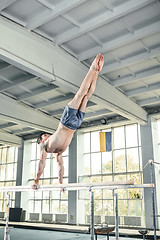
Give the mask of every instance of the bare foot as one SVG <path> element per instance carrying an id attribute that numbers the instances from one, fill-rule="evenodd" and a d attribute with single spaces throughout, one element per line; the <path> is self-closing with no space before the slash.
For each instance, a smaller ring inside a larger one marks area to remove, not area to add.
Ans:
<path id="1" fill-rule="evenodd" d="M 104 58 L 102 54 L 98 54 L 92 63 L 91 68 L 92 69 L 99 72 L 101 71 L 104 63 Z"/>

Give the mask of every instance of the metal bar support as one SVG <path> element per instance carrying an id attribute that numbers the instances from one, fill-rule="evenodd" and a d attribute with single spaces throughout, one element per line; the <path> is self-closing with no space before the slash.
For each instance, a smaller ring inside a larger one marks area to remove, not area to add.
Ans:
<path id="1" fill-rule="evenodd" d="M 10 202 L 10 195 L 11 194 L 7 193 L 8 197 L 7 206 L 7 212 L 6 221 L 6 225 L 4 231 L 4 240 L 10 240 L 10 236 L 9 233 L 10 229 L 8 223 L 9 225 L 9 216 Z"/>
<path id="2" fill-rule="evenodd" d="M 119 226 L 118 211 L 118 194 L 114 192 L 116 191 L 113 190 L 113 195 L 115 198 L 115 223 L 116 227 L 115 234 L 115 239 L 118 240 L 119 238 Z"/>
<path id="3" fill-rule="evenodd" d="M 151 188 L 152 194 L 152 205 L 153 215 L 153 219 L 154 233 L 154 240 L 156 240 L 156 224 L 155 209 L 155 198 L 154 187 Z M 153 183 L 153 163 L 151 160 L 150 165 L 151 163 L 150 167 L 151 166 L 150 170 L 151 174 L 151 183 Z"/>
<path id="4" fill-rule="evenodd" d="M 91 240 L 94 240 L 94 191 L 93 193 L 92 189 L 90 189 L 90 199 L 91 211 L 90 222 L 90 226 Z"/>

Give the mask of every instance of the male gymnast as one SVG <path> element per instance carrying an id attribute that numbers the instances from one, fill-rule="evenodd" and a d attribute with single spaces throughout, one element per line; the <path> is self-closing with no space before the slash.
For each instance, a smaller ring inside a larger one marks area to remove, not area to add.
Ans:
<path id="1" fill-rule="evenodd" d="M 47 153 L 54 153 L 58 164 L 59 171 L 58 175 L 59 183 L 62 184 L 63 182 L 64 169 L 63 162 L 62 153 L 66 150 L 70 143 L 73 137 L 73 135 L 77 128 L 79 128 L 85 115 L 85 111 L 88 100 L 90 99 L 95 90 L 97 80 L 99 72 L 101 71 L 104 63 L 104 58 L 102 54 L 98 54 L 92 63 L 90 68 L 79 89 L 72 100 L 68 104 L 65 108 L 63 113 L 58 127 L 55 133 L 51 135 L 47 133 L 41 133 L 38 139 L 37 138 L 37 143 L 40 144 L 40 158 L 38 166 L 38 169 L 36 177 L 32 186 L 33 189 L 37 189 L 38 187 L 40 177 L 44 170 L 46 162 Z"/>

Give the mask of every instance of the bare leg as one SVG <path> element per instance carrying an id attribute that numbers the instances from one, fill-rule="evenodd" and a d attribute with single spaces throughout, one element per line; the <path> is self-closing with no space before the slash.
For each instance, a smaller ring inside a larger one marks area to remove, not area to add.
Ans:
<path id="1" fill-rule="evenodd" d="M 85 97 L 88 93 L 89 91 L 92 96 L 95 89 L 96 83 L 98 76 L 100 70 L 101 72 L 101 70 L 103 66 L 104 60 L 102 55 L 100 53 L 95 59 L 92 64 L 87 74 L 75 96 L 69 103 L 69 107 L 76 109 L 78 109 L 80 108 Z M 93 87 L 92 85 L 93 83 Z M 91 93 L 92 91 L 92 94 Z M 84 103 L 85 105 L 85 102 Z"/>

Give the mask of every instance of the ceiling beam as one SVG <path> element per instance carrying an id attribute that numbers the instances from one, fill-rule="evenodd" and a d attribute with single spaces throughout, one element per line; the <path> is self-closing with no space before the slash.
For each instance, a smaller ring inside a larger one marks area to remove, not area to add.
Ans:
<path id="1" fill-rule="evenodd" d="M 160 47 L 156 47 L 158 48 L 155 48 L 151 50 L 149 51 L 151 52 L 140 53 L 134 56 L 129 57 L 125 59 L 120 62 L 116 62 L 112 64 L 109 64 L 103 67 L 101 74 L 105 74 L 109 72 L 111 72 L 115 70 L 121 69 L 122 68 L 127 67 L 136 63 L 138 64 L 138 62 L 144 61 L 154 57 L 160 54 Z"/>
<path id="2" fill-rule="evenodd" d="M 10 123 L 2 124 L 0 125 L 0 129 L 2 129 L 10 127 L 17 125 L 16 123 L 8 122 Z"/>
<path id="3" fill-rule="evenodd" d="M 21 146 L 22 139 L 21 138 L 17 136 L 4 131 L 0 130 L 0 144 L 19 147 L 20 146 Z"/>
<path id="4" fill-rule="evenodd" d="M 155 83 L 150 85 L 149 85 L 145 87 L 142 87 L 127 91 L 125 93 L 128 97 L 132 97 L 143 94 L 157 90 L 159 90 L 160 88 L 160 83 Z"/>
<path id="5" fill-rule="evenodd" d="M 1 11 L 6 8 L 18 0 L 1 0 L 0 3 L 0 11 Z"/>
<path id="6" fill-rule="evenodd" d="M 39 95 L 43 93 L 46 93 L 47 92 L 58 88 L 58 86 L 52 85 L 47 85 L 49 86 L 45 86 L 35 89 L 36 90 L 31 90 L 31 92 L 24 93 L 20 95 L 17 97 L 17 101 L 20 101 L 25 100 L 31 97 L 33 97 Z"/>
<path id="7" fill-rule="evenodd" d="M 19 134 L 19 135 L 23 133 L 28 132 L 30 133 L 31 132 L 36 130 L 30 127 L 24 127 L 26 128 L 19 129 L 12 131 L 12 134 Z"/>
<path id="8" fill-rule="evenodd" d="M 98 117 L 106 115 L 110 115 L 112 112 L 106 109 L 102 109 L 104 110 L 99 110 L 94 112 L 90 112 L 85 114 L 85 119 L 84 117 L 85 120 L 89 119 L 93 117 Z"/>
<path id="9" fill-rule="evenodd" d="M 155 103 L 159 103 L 160 102 L 160 98 L 156 97 L 152 98 L 150 98 L 143 100 L 137 101 L 137 105 L 138 104 L 141 106 L 145 106 L 150 105 Z"/>
<path id="10" fill-rule="evenodd" d="M 0 30 L 1 34 L 0 43 L 0 58 L 5 61 L 21 69 L 39 77 L 45 80 L 50 82 L 54 81 L 54 84 L 70 92 L 75 93 L 79 88 L 88 70 L 88 68 L 80 63 L 77 59 L 68 54 L 62 49 L 56 46 L 49 41 L 40 37 L 32 32 L 30 32 L 22 27 L 11 22 L 7 20 L 0 16 Z M 110 84 L 105 80 L 99 76 L 95 93 L 92 97 L 91 101 L 97 104 L 107 107 L 107 109 L 139 123 L 146 123 L 147 119 L 147 113 L 139 106 Z M 17 40 L 18 38 L 19 44 L 17 45 Z"/>
<path id="11" fill-rule="evenodd" d="M 0 118 L 5 120 L 14 122 L 16 124 L 22 124 L 22 125 L 27 127 L 29 126 L 36 129 L 44 131 L 50 131 L 48 132 L 55 130 L 59 123 L 60 122 L 52 117 L 50 117 L 43 113 L 39 111 L 37 111 L 30 107 L 26 106 L 23 104 L 19 103 L 13 99 L 4 95 L 0 94 L 0 103 L 1 101 L 0 108 Z"/>
<path id="12" fill-rule="evenodd" d="M 65 0 L 58 4 L 57 5 L 54 11 L 49 9 L 42 13 L 38 15 L 33 18 L 32 18 L 27 22 L 26 27 L 27 28 L 31 30 L 35 29 L 44 24 L 52 20 L 58 16 L 61 15 L 75 7 L 81 4 L 87 0 L 69 0 Z"/>
<path id="13" fill-rule="evenodd" d="M 104 0 L 98 0 L 101 4 L 109 10 L 113 12 L 114 11 L 114 7 L 108 2 Z"/>
<path id="14" fill-rule="evenodd" d="M 50 115 L 53 116 L 59 115 L 63 113 L 64 109 L 64 106 L 63 108 L 59 109 L 49 112 Z M 97 105 L 98 104 L 92 103 L 94 102 L 89 101 L 87 105 L 87 108 Z"/>
<path id="15" fill-rule="evenodd" d="M 115 39 L 110 40 L 103 44 L 103 47 L 99 46 L 97 46 L 93 48 L 91 48 L 77 55 L 77 58 L 81 61 L 83 61 L 96 55 L 100 52 L 102 53 L 107 52 L 120 47 L 123 46 L 124 46 L 137 40 L 141 39 L 159 32 L 160 21 L 151 24 L 136 30 L 134 30 L 134 34 L 129 33 L 124 35 L 125 36 L 118 37 Z"/>
<path id="16" fill-rule="evenodd" d="M 38 2 L 49 9 L 54 10 L 55 10 L 55 6 L 54 5 L 49 3 L 48 1 L 44 0 L 35 0 Z"/>
<path id="17" fill-rule="evenodd" d="M 34 108 L 37 109 L 47 106 L 54 104 L 60 103 L 71 99 L 74 97 L 74 94 L 69 94 L 65 96 L 59 96 L 55 98 L 49 100 L 45 102 L 44 101 L 34 105 Z"/>
<path id="18" fill-rule="evenodd" d="M 0 73 L 6 69 L 9 67 L 7 66 L 11 66 L 9 64 L 5 62 L 1 62 L 0 65 Z"/>
<path id="19" fill-rule="evenodd" d="M 56 40 L 56 44 L 63 44 L 63 43 L 78 37 L 81 35 L 91 31 L 105 24 L 107 24 L 127 14 L 136 10 L 149 4 L 155 0 L 144 0 L 138 1 L 140 0 L 133 0 L 135 1 L 130 1 L 126 2 L 115 8 L 113 12 L 106 12 L 93 18 L 87 22 L 81 25 L 81 28 L 75 28 L 68 31 L 64 33 L 59 35 L 55 40 Z"/>
<path id="20" fill-rule="evenodd" d="M 16 86 L 21 85 L 26 82 L 29 81 L 33 80 L 32 81 L 37 79 L 37 77 L 30 75 L 26 74 L 28 75 L 26 75 L 22 77 L 20 77 L 14 80 L 11 81 L 13 82 L 7 83 L 2 83 L 0 86 L 0 92 L 4 92 L 5 91 Z"/>
<path id="21" fill-rule="evenodd" d="M 150 69 L 147 70 L 147 69 L 142 72 L 138 73 L 135 73 L 134 77 L 133 75 L 129 77 L 127 76 L 128 77 L 123 77 L 116 80 L 112 81 L 112 85 L 116 87 L 118 87 L 128 84 L 133 83 L 137 81 L 143 80 L 143 79 L 152 77 L 157 75 L 160 74 L 160 66 Z"/>

